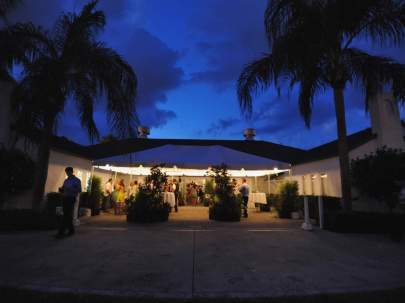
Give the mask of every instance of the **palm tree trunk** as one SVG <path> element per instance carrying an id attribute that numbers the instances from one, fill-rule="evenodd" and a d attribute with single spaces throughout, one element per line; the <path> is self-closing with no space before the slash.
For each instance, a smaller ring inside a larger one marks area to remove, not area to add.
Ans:
<path id="1" fill-rule="evenodd" d="M 51 142 L 52 138 L 55 117 L 48 117 L 45 122 L 39 142 L 38 148 L 37 167 L 35 176 L 33 193 L 32 200 L 32 209 L 36 211 L 40 211 L 42 201 L 44 197 L 45 186 L 47 178 L 49 159 Z"/>
<path id="2" fill-rule="evenodd" d="M 351 190 L 349 158 L 346 127 L 345 116 L 344 97 L 343 93 L 344 87 L 334 87 L 334 98 L 336 117 L 337 122 L 338 140 L 339 163 L 340 165 L 341 187 L 342 193 L 342 202 L 344 211 L 351 211 L 352 206 L 351 195 Z"/>

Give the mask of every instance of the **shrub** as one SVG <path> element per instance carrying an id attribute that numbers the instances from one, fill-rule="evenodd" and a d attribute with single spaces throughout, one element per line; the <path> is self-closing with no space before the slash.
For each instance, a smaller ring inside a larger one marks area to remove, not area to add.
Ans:
<path id="1" fill-rule="evenodd" d="M 46 212 L 49 214 L 56 214 L 56 207 L 58 207 L 62 206 L 62 194 L 57 192 L 49 192 L 46 196 Z"/>
<path id="2" fill-rule="evenodd" d="M 354 186 L 362 193 L 386 204 L 391 211 L 395 208 L 399 201 L 399 194 L 402 187 L 398 184 L 405 179 L 405 152 L 397 149 L 390 149 L 384 147 L 371 154 L 366 155 L 362 158 L 358 158 L 351 161 L 351 174 Z"/>
<path id="3" fill-rule="evenodd" d="M 99 215 L 101 206 L 102 196 L 101 178 L 100 178 L 96 176 L 93 176 L 89 179 L 87 189 L 87 193 L 82 193 L 80 197 L 80 204 L 78 204 L 82 207 L 87 207 L 91 209 L 92 216 L 97 215 Z M 83 204 L 81 203 L 84 202 Z"/>
<path id="4" fill-rule="evenodd" d="M 169 203 L 164 203 L 163 198 L 163 187 L 167 180 L 166 174 L 162 173 L 158 166 L 151 167 L 151 174 L 145 178 L 145 186 L 140 187 L 139 191 L 135 197 L 127 201 L 127 222 L 156 222 L 167 221 L 171 210 L 171 207 Z"/>
<path id="5" fill-rule="evenodd" d="M 291 218 L 291 212 L 298 211 L 298 205 L 299 201 L 298 196 L 298 183 L 294 181 L 293 182 L 287 181 L 280 185 L 278 198 L 275 201 L 275 206 L 280 218 Z"/>
<path id="6" fill-rule="evenodd" d="M 55 213 L 52 214 L 44 212 L 42 213 L 37 212 L 30 209 L 11 209 L 7 210 L 0 210 L 0 231 L 26 230 L 50 230 L 58 228 L 58 218 Z"/>
<path id="7" fill-rule="evenodd" d="M 35 168 L 35 164 L 33 160 L 25 153 L 19 150 L 15 149 L 9 150 L 2 148 L 0 151 L 0 165 L 1 169 L 0 180 L 0 186 L 2 190 L 0 192 L 0 203 L 4 201 L 4 195 L 7 194 L 12 195 L 19 194 L 23 192 L 32 188 L 34 181 Z"/>
<path id="8" fill-rule="evenodd" d="M 215 186 L 213 202 L 209 210 L 209 219 L 213 220 L 224 221 L 240 221 L 241 213 L 241 198 L 237 198 L 237 197 L 234 193 L 233 186 L 230 181 L 230 178 L 227 171 L 227 166 L 224 164 L 212 167 L 210 173 L 213 178 L 215 182 Z"/>
<path id="9" fill-rule="evenodd" d="M 341 212 L 331 212 L 329 213 L 325 213 L 325 228 L 335 232 L 344 233 L 385 233 L 390 235 L 395 240 L 400 240 L 403 238 L 405 231 L 405 215 L 394 214 L 390 213 L 351 212 L 352 213 Z"/>

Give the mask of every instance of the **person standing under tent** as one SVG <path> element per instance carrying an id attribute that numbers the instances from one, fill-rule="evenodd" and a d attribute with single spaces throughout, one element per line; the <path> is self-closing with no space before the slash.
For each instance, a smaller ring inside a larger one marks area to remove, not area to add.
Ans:
<path id="1" fill-rule="evenodd" d="M 176 179 L 173 179 L 172 190 L 174 192 L 175 198 L 175 212 L 178 212 L 178 207 L 179 193 L 180 189 Z"/>
<path id="2" fill-rule="evenodd" d="M 135 197 L 137 194 L 139 190 L 138 185 L 138 181 L 136 180 L 130 183 L 128 194 L 128 198 L 135 198 Z"/>
<path id="3" fill-rule="evenodd" d="M 243 204 L 243 215 L 246 219 L 248 217 L 248 213 L 247 211 L 248 205 L 249 193 L 250 189 L 245 178 L 244 178 L 242 182 L 242 184 L 239 188 L 239 192 L 241 193 Z"/>
<path id="4" fill-rule="evenodd" d="M 104 185 L 104 191 L 103 193 L 104 197 L 103 201 L 102 208 L 104 211 L 109 208 L 111 207 L 111 200 L 113 188 L 113 184 L 112 179 L 111 177 Z"/>
<path id="5" fill-rule="evenodd" d="M 126 195 L 125 188 L 125 184 L 123 179 L 121 179 L 117 187 L 117 200 L 115 204 L 115 214 L 118 215 L 122 214 L 123 208 L 124 210 L 124 206 Z"/>
<path id="6" fill-rule="evenodd" d="M 58 190 L 62 193 L 63 213 L 63 218 L 58 233 L 54 236 L 59 239 L 65 237 L 65 232 L 67 228 L 68 231 L 67 236 L 72 236 L 75 232 L 73 221 L 73 214 L 75 202 L 77 197 L 82 190 L 81 181 L 73 173 L 73 167 L 66 167 L 65 172 L 67 176 L 62 186 Z"/>

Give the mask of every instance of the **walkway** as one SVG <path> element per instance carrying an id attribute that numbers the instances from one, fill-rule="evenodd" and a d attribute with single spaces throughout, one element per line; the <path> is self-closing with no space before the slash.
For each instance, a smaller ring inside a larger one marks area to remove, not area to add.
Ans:
<path id="1" fill-rule="evenodd" d="M 181 209 L 180 214 L 173 214 L 171 222 L 147 225 L 127 224 L 122 218 L 105 216 L 90 219 L 79 228 L 75 236 L 62 240 L 53 240 L 51 232 L 28 232 L 0 234 L 0 285 L 5 285 L 52 291 L 67 291 L 122 295 L 184 298 L 199 297 L 266 297 L 334 292 L 360 291 L 405 286 L 405 244 L 392 242 L 383 236 L 342 235 L 318 230 L 306 232 L 299 229 L 299 222 L 272 218 L 268 213 L 254 214 L 240 223 L 221 223 L 204 220 L 206 209 Z"/>

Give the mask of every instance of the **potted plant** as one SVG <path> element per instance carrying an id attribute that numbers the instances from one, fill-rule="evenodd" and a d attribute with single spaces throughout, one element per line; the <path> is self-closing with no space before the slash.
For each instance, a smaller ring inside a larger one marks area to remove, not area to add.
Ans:
<path id="1" fill-rule="evenodd" d="M 276 204 L 275 206 L 280 218 L 299 218 L 298 207 L 298 186 L 297 182 L 287 181 L 280 185 L 278 199 L 276 199 Z"/>
<path id="2" fill-rule="evenodd" d="M 215 166 L 211 168 L 210 176 L 214 179 L 215 183 L 213 200 L 212 204 L 209 209 L 209 219 L 213 220 L 224 221 L 240 221 L 241 213 L 241 200 L 237 198 L 234 193 L 233 186 L 230 181 L 230 178 L 227 171 L 227 166 L 223 164 L 219 166 Z"/>

